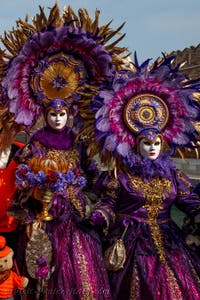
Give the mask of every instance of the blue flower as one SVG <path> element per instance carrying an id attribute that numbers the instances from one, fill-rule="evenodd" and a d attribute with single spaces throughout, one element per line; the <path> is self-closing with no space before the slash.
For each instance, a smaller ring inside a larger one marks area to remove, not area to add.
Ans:
<path id="1" fill-rule="evenodd" d="M 72 171 L 74 170 L 70 170 L 65 173 L 58 172 L 49 172 L 46 174 L 42 170 L 37 172 L 37 173 L 32 172 L 30 167 L 28 165 L 22 164 L 17 168 L 16 175 L 16 185 L 20 188 L 30 188 L 36 186 L 40 188 L 49 188 L 53 193 L 56 192 L 64 192 L 67 188 L 68 185 L 76 185 L 82 188 L 86 185 L 87 181 L 84 177 L 80 175 L 80 171 L 78 170 Z"/>
<path id="2" fill-rule="evenodd" d="M 78 176 L 77 182 L 80 187 L 84 187 L 86 185 L 87 181 L 85 177 L 81 176 L 79 178 Z"/>
<path id="3" fill-rule="evenodd" d="M 46 181 L 47 179 L 45 173 L 43 171 L 39 171 L 35 176 L 35 185 L 39 187 L 40 188 L 44 188 L 45 186 Z"/>
<path id="4" fill-rule="evenodd" d="M 73 184 L 75 180 L 75 175 L 73 171 L 71 170 L 68 171 L 68 172 L 64 174 L 64 178 L 65 178 L 67 184 Z"/>
<path id="5" fill-rule="evenodd" d="M 64 186 L 63 181 L 59 180 L 56 181 L 58 182 L 51 183 L 49 186 L 49 187 L 52 193 L 53 192 L 64 192 L 65 190 L 65 184 Z"/>
<path id="6" fill-rule="evenodd" d="M 33 187 L 34 186 L 36 182 L 34 174 L 32 172 L 28 172 L 26 175 L 26 179 L 30 186 L 31 187 Z"/>

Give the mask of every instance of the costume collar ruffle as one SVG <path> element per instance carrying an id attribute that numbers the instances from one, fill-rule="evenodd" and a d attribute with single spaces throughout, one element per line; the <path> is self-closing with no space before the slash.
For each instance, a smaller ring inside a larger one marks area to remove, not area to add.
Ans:
<path id="1" fill-rule="evenodd" d="M 35 141 L 37 141 L 42 145 L 49 149 L 66 150 L 72 145 L 74 137 L 73 133 L 71 129 L 71 128 L 66 127 L 62 130 L 61 131 L 55 130 L 49 127 L 45 127 L 39 130 L 31 137 L 30 142 L 31 143 Z"/>
<path id="2" fill-rule="evenodd" d="M 164 152 L 160 154 L 160 155 L 157 159 L 153 160 L 148 159 L 138 155 L 130 155 L 128 161 L 129 162 L 125 162 L 131 171 L 131 175 L 134 175 L 139 176 L 145 180 L 143 181 L 148 181 L 154 178 L 166 178 L 170 179 L 171 177 L 171 173 L 173 169 L 175 170 L 176 168 L 172 160 L 167 153 Z"/>

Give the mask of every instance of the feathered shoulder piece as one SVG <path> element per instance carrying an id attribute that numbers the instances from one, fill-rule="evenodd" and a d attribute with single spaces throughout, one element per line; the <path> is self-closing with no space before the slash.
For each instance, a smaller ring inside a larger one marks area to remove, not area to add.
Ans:
<path id="1" fill-rule="evenodd" d="M 97 94 L 96 93 L 90 102 L 90 117 L 85 124 L 85 135 L 89 136 L 91 141 L 90 152 L 92 156 L 98 152 L 103 162 L 109 162 L 115 159 L 126 159 L 129 155 L 136 147 L 137 136 L 145 129 L 153 128 L 160 132 L 168 146 L 173 150 L 182 146 L 193 147 L 199 139 L 199 133 L 195 127 L 195 122 L 200 121 L 200 104 L 195 97 L 195 93 L 199 94 L 200 85 L 199 80 L 193 81 L 190 80 L 179 72 L 179 66 L 173 67 L 173 61 L 174 57 L 164 57 L 156 61 L 150 65 L 150 60 L 145 61 L 142 65 L 139 65 L 135 54 L 134 71 L 126 70 L 120 70 L 114 77 L 112 83 L 109 87 L 102 86 Z"/>
<path id="2" fill-rule="evenodd" d="M 0 73 L 2 100 L 5 107 L 8 107 L 10 113 L 14 115 L 14 122 L 24 125 L 28 128 L 35 124 L 42 110 L 43 104 L 48 102 L 56 98 L 60 98 L 66 100 L 70 104 L 78 101 L 81 97 L 81 90 L 83 90 L 86 84 L 97 85 L 103 80 L 111 80 L 114 71 L 121 68 L 125 58 L 128 54 L 126 48 L 119 47 L 118 44 L 124 36 L 120 32 L 124 24 L 115 29 L 110 28 L 111 21 L 105 25 L 99 26 L 99 10 L 95 10 L 94 21 L 85 9 L 79 9 L 77 15 L 70 6 L 60 12 L 58 5 L 56 3 L 47 17 L 45 14 L 44 9 L 40 7 L 40 11 L 30 23 L 27 16 L 24 21 L 20 19 L 16 21 L 16 28 L 5 33 L 1 40 L 6 49 L 0 51 Z M 114 38 L 118 35 L 117 39 Z"/>

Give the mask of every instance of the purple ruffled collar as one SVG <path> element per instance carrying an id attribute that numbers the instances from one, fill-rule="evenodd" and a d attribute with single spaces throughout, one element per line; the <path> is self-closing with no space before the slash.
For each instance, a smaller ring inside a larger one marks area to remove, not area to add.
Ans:
<path id="1" fill-rule="evenodd" d="M 49 127 L 45 127 L 39 130 L 31 137 L 30 142 L 39 141 L 39 143 L 47 148 L 52 149 L 50 148 L 61 150 L 67 150 L 73 144 L 74 140 L 74 136 L 72 131 L 71 128 L 66 127 L 62 130 L 61 131 L 55 130 Z"/>
<path id="2" fill-rule="evenodd" d="M 155 177 L 166 178 L 170 179 L 171 178 L 172 170 L 175 170 L 176 168 L 171 158 L 167 153 L 161 153 L 159 157 L 155 160 L 151 160 L 147 158 L 143 158 L 143 157 L 139 155 L 135 155 L 129 156 L 128 162 L 127 165 L 132 175 L 136 175 L 141 177 L 145 180 L 143 181 L 148 181 Z"/>

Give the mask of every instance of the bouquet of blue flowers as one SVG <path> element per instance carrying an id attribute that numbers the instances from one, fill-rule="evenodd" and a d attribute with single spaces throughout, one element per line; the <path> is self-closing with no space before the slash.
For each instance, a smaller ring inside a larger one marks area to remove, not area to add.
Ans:
<path id="1" fill-rule="evenodd" d="M 19 189 L 24 189 L 28 188 L 37 187 L 41 189 L 47 188 L 52 192 L 62 192 L 66 191 L 67 187 L 71 185 L 76 186 L 80 186 L 78 187 L 82 188 L 86 185 L 87 181 L 85 177 L 81 175 L 79 170 L 75 169 L 74 170 L 70 169 L 66 173 L 62 173 L 58 171 L 49 171 L 46 173 L 43 171 L 33 172 L 29 165 L 25 164 L 20 164 L 17 169 L 16 172 L 16 184 Z"/>

